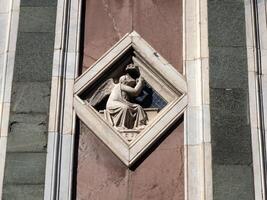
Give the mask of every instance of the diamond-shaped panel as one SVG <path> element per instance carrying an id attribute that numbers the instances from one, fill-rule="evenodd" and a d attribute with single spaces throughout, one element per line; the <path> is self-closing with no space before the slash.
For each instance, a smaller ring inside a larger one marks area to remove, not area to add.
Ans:
<path id="1" fill-rule="evenodd" d="M 186 83 L 183 76 L 180 74 L 145 41 L 134 31 L 124 37 L 105 54 L 90 68 L 75 81 L 75 96 L 74 107 L 79 117 L 92 131 L 98 137 L 128 166 L 130 165 L 149 148 L 149 146 L 159 138 L 179 117 L 182 113 L 187 103 L 186 90 Z M 119 104 L 116 103 L 119 97 Z M 114 105 L 118 107 L 111 107 Z"/>

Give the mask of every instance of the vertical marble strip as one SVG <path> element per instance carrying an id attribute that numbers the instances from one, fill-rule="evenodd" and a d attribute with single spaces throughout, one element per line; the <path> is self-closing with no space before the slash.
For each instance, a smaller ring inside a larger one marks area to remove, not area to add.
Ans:
<path id="1" fill-rule="evenodd" d="M 70 10 L 69 31 L 68 39 L 67 41 L 68 45 L 67 54 L 66 71 L 65 78 L 66 78 L 65 85 L 65 95 L 64 110 L 63 127 L 62 132 L 63 134 L 61 160 L 61 168 L 59 199 L 63 199 L 70 200 L 72 197 L 72 189 L 73 155 L 74 141 L 75 125 L 75 121 L 76 117 L 73 108 L 73 93 L 74 79 L 77 75 L 79 62 L 78 63 L 79 51 L 80 22 L 81 14 L 81 0 L 71 1 Z"/>
<path id="2" fill-rule="evenodd" d="M 260 35 L 261 55 L 261 68 L 262 66 L 261 72 L 261 76 L 262 94 L 263 112 L 264 125 L 265 133 L 266 136 L 267 132 L 267 85 L 267 23 L 267 14 L 266 5 L 267 7 L 266 1 L 259 1 L 258 5 L 259 9 L 259 21 Z M 266 191 L 264 191 L 264 193 L 263 197 L 266 198 Z M 263 162 L 266 166 L 266 161 L 262 161 L 262 164 Z M 267 181 L 265 176 L 265 182 Z M 266 143 L 267 141 L 265 141 L 265 145 Z"/>
<path id="3" fill-rule="evenodd" d="M 72 173 L 74 140 L 75 122 L 75 114 L 73 110 L 73 91 L 74 79 L 77 75 L 79 59 L 79 44 L 80 28 L 81 0 L 73 0 L 68 2 L 65 0 L 59 0 L 57 10 L 56 30 L 54 52 L 53 68 L 50 107 L 49 122 L 48 149 L 46 169 L 45 190 L 44 199 L 47 200 L 62 199 L 66 200 L 71 199 L 72 185 Z M 56 172 L 60 169 L 60 173 Z"/>
<path id="4" fill-rule="evenodd" d="M 58 150 L 59 136 L 59 132 L 58 128 L 60 123 L 60 99 L 61 94 L 60 92 L 62 88 L 62 76 L 61 74 L 62 70 L 63 48 L 62 44 L 64 36 L 64 10 L 65 0 L 58 0 L 57 7 L 57 11 L 55 33 L 54 49 L 53 64 L 52 73 L 51 90 L 51 94 L 49 112 L 48 134 L 47 151 L 46 166 L 45 179 L 44 200 L 53 200 L 56 195 L 57 187 L 56 183 L 57 179 Z"/>
<path id="5" fill-rule="evenodd" d="M 262 72 L 261 81 L 262 86 L 263 104 L 263 111 L 265 123 L 264 122 L 265 128 L 265 134 L 267 130 L 267 121 L 266 123 L 267 115 L 267 23 L 267 12 L 266 8 L 267 4 L 266 1 L 259 1 L 258 5 L 259 9 L 259 24 L 260 32 L 261 52 Z"/>
<path id="6" fill-rule="evenodd" d="M 247 49 L 248 71 L 249 95 L 250 117 L 251 130 L 252 150 L 253 162 L 254 182 L 255 200 L 261 200 L 265 199 L 266 194 L 265 193 L 264 183 L 263 164 L 262 155 L 261 136 L 260 138 L 261 133 L 260 126 L 259 115 L 258 92 L 257 73 L 256 64 L 255 49 L 256 51 L 255 43 L 254 16 L 253 9 L 253 5 L 251 0 L 245 0 L 245 9 L 246 31 L 246 43 Z M 267 38 L 266 19 L 266 13 L 264 1 L 262 1 L 258 4 L 259 8 L 260 34 L 261 39 L 260 39 L 262 50 L 262 64 L 263 68 L 266 68 L 266 59 L 264 59 L 264 54 L 266 47 L 267 43 L 266 36 Z M 267 93 L 267 88 L 265 88 L 265 89 Z M 265 102 L 267 108 L 266 99 Z M 264 91 L 264 84 L 263 89 Z"/>
<path id="7" fill-rule="evenodd" d="M 11 1 L 0 0 L 0 53 L 0 199 L 2 199 L 3 179 L 4 175 L 4 171 L 6 152 L 7 137 L 9 124 L 10 103 L 11 99 L 11 93 L 13 74 L 15 54 L 15 50 L 17 37 L 18 24 L 19 16 L 19 10 L 20 0 L 9 0 Z"/>
<path id="8" fill-rule="evenodd" d="M 58 163 L 59 159 L 58 154 L 59 137 L 60 133 L 59 131 L 60 123 L 61 101 L 61 91 L 63 86 L 63 82 L 62 75 L 63 67 L 62 63 L 64 54 L 63 49 L 63 43 L 65 31 L 64 30 L 64 26 L 66 7 L 65 8 L 66 2 L 65 0 L 58 0 L 57 7 L 57 12 L 55 32 L 54 51 L 53 66 L 52 73 L 51 94 L 49 111 L 48 138 L 47 154 L 46 163 L 45 181 L 44 200 L 50 200 L 55 199 L 56 195 L 57 195 L 58 185 L 56 184 L 58 179 L 57 174 Z"/>
<path id="9" fill-rule="evenodd" d="M 263 112 L 265 123 L 264 121 L 265 128 L 265 132 L 267 129 L 267 121 L 266 123 L 267 115 L 267 85 L 266 87 L 267 81 L 267 23 L 266 25 L 267 21 L 266 14 L 267 16 L 266 6 L 266 2 L 264 1 L 258 1 L 258 13 L 259 27 L 259 31 L 260 39 L 259 37 L 260 42 L 261 62 L 261 71 L 259 75 L 261 79 L 262 90 L 263 100 Z"/>
<path id="10" fill-rule="evenodd" d="M 185 165 L 185 185 L 185 200 L 197 200 L 199 199 L 212 200 L 212 176 L 210 130 L 209 90 L 209 62 L 208 37 L 207 14 L 207 1 L 205 0 L 198 1 L 194 0 L 190 0 L 188 1 L 184 1 L 184 60 L 183 62 L 188 84 L 188 96 L 189 100 L 186 112 L 185 144 L 187 149 L 185 153 L 186 160 Z"/>

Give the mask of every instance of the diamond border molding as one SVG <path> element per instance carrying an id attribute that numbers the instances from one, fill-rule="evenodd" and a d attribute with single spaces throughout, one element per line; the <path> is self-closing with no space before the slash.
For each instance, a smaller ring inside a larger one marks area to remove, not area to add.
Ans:
<path id="1" fill-rule="evenodd" d="M 131 34 L 127 34 L 108 51 L 104 55 L 79 77 L 75 80 L 74 89 L 74 109 L 78 116 L 99 139 L 128 167 L 132 165 L 154 142 L 164 134 L 183 113 L 187 105 L 187 84 L 184 76 L 182 75 L 157 52 L 136 32 L 134 30 Z M 167 100 L 167 104 L 148 125 L 145 130 L 141 132 L 140 136 L 131 143 L 127 143 L 123 137 L 119 135 L 115 129 L 107 122 L 100 115 L 95 109 L 87 104 L 79 96 L 106 73 L 109 68 L 126 52 L 131 48 L 134 49 L 135 61 L 140 66 L 140 70 L 145 79 L 161 96 Z"/>

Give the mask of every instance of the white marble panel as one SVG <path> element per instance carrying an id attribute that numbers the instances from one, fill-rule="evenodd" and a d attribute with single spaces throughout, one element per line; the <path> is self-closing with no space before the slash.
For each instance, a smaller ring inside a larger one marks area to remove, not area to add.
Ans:
<path id="1" fill-rule="evenodd" d="M 266 16 L 266 4 L 265 6 L 266 2 L 263 0 L 259 1 L 257 1 L 258 5 L 258 15 L 259 27 L 260 41 L 261 49 L 263 49 L 267 50 L 267 33 Z"/>
<path id="2" fill-rule="evenodd" d="M 12 1 L 2 0 L 0 0 L 0 15 L 3 14 L 7 13 L 11 11 Z"/>
<path id="3" fill-rule="evenodd" d="M 64 102 L 64 108 L 63 125 L 64 123 L 63 130 L 63 134 L 72 134 L 73 132 L 73 116 L 74 112 L 73 107 L 73 95 L 74 79 L 66 79 L 65 82 L 65 92 L 64 97 L 65 95 Z"/>
<path id="4" fill-rule="evenodd" d="M 19 10 L 13 10 L 12 13 L 12 18 L 10 26 L 11 27 L 9 39 L 9 52 L 15 52 L 16 48 L 17 38 L 18 30 L 19 18 L 19 14 L 20 14 Z M 16 0 L 12 0 L 14 1 L 14 6 L 16 5 L 16 3 L 15 5 Z"/>
<path id="5" fill-rule="evenodd" d="M 58 119 L 59 114 L 60 104 L 60 98 L 61 82 L 61 78 L 59 77 L 52 77 L 51 89 L 51 93 L 50 104 L 48 129 L 49 132 L 53 132 L 57 130 L 58 129 L 59 121 L 59 117 Z"/>
<path id="6" fill-rule="evenodd" d="M 263 74 L 267 75 L 267 49 L 261 49 L 261 56 L 262 68 L 262 72 Z"/>
<path id="7" fill-rule="evenodd" d="M 184 52 L 185 50 L 185 55 L 184 60 L 194 60 L 201 57 L 200 56 L 200 29 L 199 31 L 200 26 L 199 15 L 200 17 L 199 2 L 201 1 L 193 0 L 184 0 L 184 12 L 185 28 L 184 32 L 185 36 L 185 47 Z M 203 12 L 205 12 L 204 9 Z"/>
<path id="8" fill-rule="evenodd" d="M 55 184 L 55 180 L 57 179 L 56 175 L 57 165 L 58 156 L 57 158 L 57 148 L 59 136 L 59 133 L 57 132 L 48 132 L 48 142 L 47 151 L 46 164 L 45 181 L 45 185 L 44 200 L 50 200 L 54 199 L 55 194 L 54 194 L 56 186 Z"/>
<path id="9" fill-rule="evenodd" d="M 258 104 L 258 97 L 257 93 L 258 89 L 257 80 L 257 76 L 256 72 L 251 71 L 253 72 L 248 72 L 249 88 L 249 95 L 250 113 L 250 121 L 251 127 L 256 128 L 260 127 L 259 126 L 259 122 L 258 115 L 259 114 L 258 109 L 259 109 Z"/>
<path id="10" fill-rule="evenodd" d="M 64 15 L 66 10 L 65 6 L 65 0 L 58 0 L 57 3 L 57 14 L 56 19 L 55 36 L 54 49 L 57 50 L 62 50 L 63 42 L 63 37 L 65 33 L 65 31 L 64 26 L 67 24 L 64 24 L 65 20 L 65 15 Z"/>
<path id="11" fill-rule="evenodd" d="M 191 106 L 200 106 L 202 103 L 202 85 L 201 72 L 202 74 L 201 65 L 201 60 L 197 59 L 197 60 L 184 61 L 187 63 L 185 65 L 186 73 L 188 88 L 188 100 L 189 98 L 188 105 Z"/>
<path id="12" fill-rule="evenodd" d="M 78 0 L 74 2 L 73 0 L 71 3 L 71 11 L 70 15 L 69 30 L 69 38 L 70 38 L 68 46 L 68 52 L 77 52 L 79 51 L 78 46 L 79 48 L 79 38 L 80 38 L 78 34 L 79 34 L 79 30 L 80 14 L 79 10 L 81 2 L 81 0 Z"/>
<path id="13" fill-rule="evenodd" d="M 186 196 L 186 200 L 200 200 L 198 199 L 208 200 L 205 196 L 205 187 L 204 160 L 205 158 L 204 151 L 202 143 L 201 145 L 187 145 L 186 148 L 186 153 L 187 151 L 186 158 L 186 189 L 187 187 Z"/>
<path id="14" fill-rule="evenodd" d="M 265 123 L 265 130 L 267 130 L 267 75 L 263 75 L 262 77 L 262 81 L 263 97 L 263 108 Z"/>
<path id="15" fill-rule="evenodd" d="M 212 169 L 212 147 L 211 143 L 204 143 L 204 159 L 205 165 L 204 163 L 205 183 L 204 181 L 205 187 L 205 199 L 208 200 L 212 200 L 213 198 L 213 186 Z"/>
<path id="16" fill-rule="evenodd" d="M 210 143 L 211 141 L 211 132 L 210 115 L 210 106 L 208 105 L 203 105 L 202 109 L 203 121 L 203 135 L 204 139 L 203 137 L 205 143 Z"/>
<path id="17" fill-rule="evenodd" d="M 196 145 L 201 144 L 204 142 L 203 129 L 203 123 L 202 125 L 203 119 L 203 113 L 202 107 L 198 106 L 188 106 L 188 107 L 186 111 L 186 140 L 185 144 L 188 145 Z"/>
<path id="18" fill-rule="evenodd" d="M 1 130 L 0 137 L 7 137 L 8 133 L 9 123 L 10 107 L 10 103 L 3 103 L 2 106 L 2 115 L 1 126 Z"/>
<path id="19" fill-rule="evenodd" d="M 54 50 L 53 61 L 52 76 L 54 77 L 58 77 L 62 76 L 62 63 L 63 53 L 61 49 L 56 49 Z"/>
<path id="20" fill-rule="evenodd" d="M 265 199 L 265 195 L 263 183 L 264 179 L 263 181 L 262 158 L 262 152 L 258 150 L 262 149 L 261 148 L 260 139 L 259 134 L 260 136 L 260 131 L 258 128 L 254 127 L 251 128 L 251 133 L 252 151 L 253 164 L 254 184 L 255 196 L 255 200 L 261 200 Z"/>
<path id="21" fill-rule="evenodd" d="M 2 192 L 3 186 L 4 170 L 5 165 L 6 151 L 7 137 L 0 137 L 0 199 L 2 199 L 2 195 L 3 191 Z"/>
<path id="22" fill-rule="evenodd" d="M 73 79 L 74 81 L 75 75 L 76 77 L 78 62 L 79 54 L 76 52 L 67 52 L 67 60 L 66 69 L 66 73 L 65 77 L 68 79 Z"/>
<path id="23" fill-rule="evenodd" d="M 254 24 L 252 16 L 252 9 L 251 0 L 246 0 L 244 1 L 245 3 L 245 11 L 246 27 L 246 36 L 247 48 L 253 48 L 255 47 L 254 40 L 254 32 L 253 30 Z"/>
<path id="24" fill-rule="evenodd" d="M 9 30 L 10 17 L 10 13 L 6 13 L 4 14 L 0 14 L 0 28 L 1 26 L 0 33 L 0 54 L 4 54 L 2 53 L 7 52 L 7 48 L 8 42 L 9 33 L 10 29 Z"/>
<path id="25" fill-rule="evenodd" d="M 255 48 L 253 47 L 247 47 L 247 57 L 248 71 L 251 72 L 255 72 L 256 70 L 255 55 Z"/>
<path id="26" fill-rule="evenodd" d="M 60 199 L 64 200 L 71 199 L 72 187 L 72 180 L 73 162 L 73 158 L 74 138 L 74 134 L 69 134 L 67 135 L 63 135 L 62 138 L 62 144 L 61 153 L 62 151 L 61 158 L 60 177 L 59 200 Z"/>
<path id="27" fill-rule="evenodd" d="M 15 12 L 20 10 L 20 4 L 21 0 L 12 0 L 13 4 L 12 5 L 12 12 L 14 12 L 15 10 Z"/>
<path id="28" fill-rule="evenodd" d="M 4 94 L 5 77 L 6 70 L 5 66 L 6 60 L 6 53 L 2 53 L 4 54 L 0 54 L 0 105 L 3 102 Z"/>
<path id="29" fill-rule="evenodd" d="M 209 78 L 209 58 L 202 58 L 201 61 L 201 72 L 202 88 L 202 104 L 205 105 L 210 105 L 210 95 Z M 205 119 L 204 122 L 206 122 Z M 208 132 L 210 132 L 209 130 Z"/>
<path id="30" fill-rule="evenodd" d="M 12 52 L 12 51 L 8 53 L 7 58 L 6 68 L 5 79 L 5 89 L 4 98 L 4 102 L 11 102 L 11 96 L 12 86 L 13 76 L 15 60 L 15 52 Z"/>
<path id="31" fill-rule="evenodd" d="M 251 0 L 245 0 L 246 31 L 247 54 L 248 70 L 249 96 L 250 123 L 251 127 L 252 156 L 253 162 L 254 186 L 255 200 L 261 200 L 265 199 L 265 194 L 263 182 L 263 173 L 262 152 L 261 141 L 259 126 L 260 122 L 259 118 L 258 91 L 258 87 L 257 78 L 258 80 L 255 52 L 256 54 L 255 41 L 254 28 L 253 9 L 253 5 Z M 260 25 L 261 23 L 260 32 L 261 36 L 266 36 L 266 15 L 264 7 L 264 1 L 259 1 L 258 5 L 260 10 L 259 17 Z M 263 67 L 263 72 L 265 71 L 264 67 L 267 63 L 266 51 L 265 50 L 266 42 L 266 38 L 261 38 L 261 56 Z"/>
<path id="32" fill-rule="evenodd" d="M 202 59 L 205 58 L 209 59 L 209 48 L 207 44 L 208 44 L 208 14 L 207 10 L 208 6 L 208 3 L 209 2 L 201 0 L 203 1 L 199 1 L 199 7 L 200 11 L 199 16 L 199 22 L 200 28 L 199 26 L 200 36 L 200 55 Z"/>

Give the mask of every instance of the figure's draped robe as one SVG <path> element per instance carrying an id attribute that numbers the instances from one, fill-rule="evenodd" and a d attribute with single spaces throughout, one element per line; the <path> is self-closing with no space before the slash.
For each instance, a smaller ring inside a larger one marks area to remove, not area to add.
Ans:
<path id="1" fill-rule="evenodd" d="M 140 105 L 129 102 L 127 94 L 123 91 L 121 89 L 121 83 L 120 83 L 114 87 L 111 93 L 115 93 L 119 94 L 119 98 L 115 100 L 109 101 L 107 103 L 105 114 L 106 119 L 114 126 L 117 127 L 132 129 L 138 128 L 140 126 L 145 125 L 146 121 L 147 121 L 147 117 L 143 109 Z"/>

